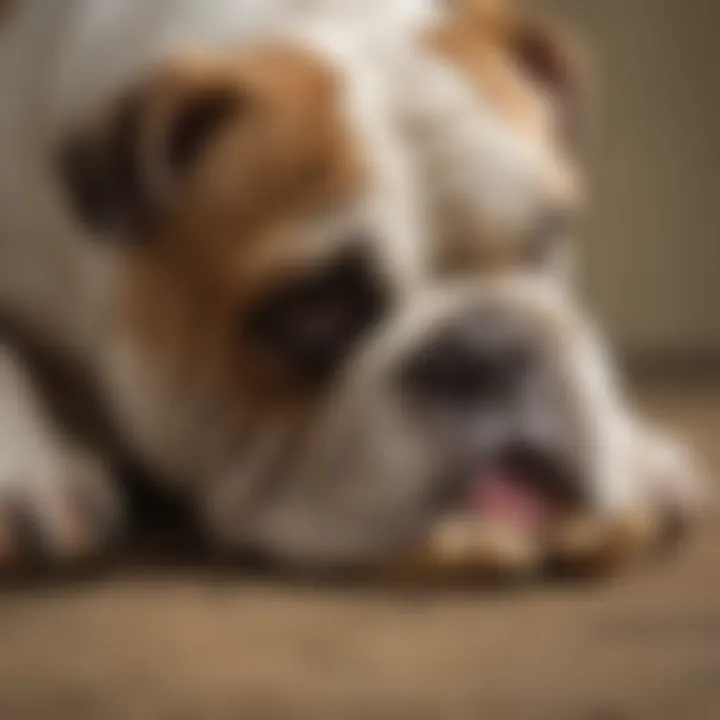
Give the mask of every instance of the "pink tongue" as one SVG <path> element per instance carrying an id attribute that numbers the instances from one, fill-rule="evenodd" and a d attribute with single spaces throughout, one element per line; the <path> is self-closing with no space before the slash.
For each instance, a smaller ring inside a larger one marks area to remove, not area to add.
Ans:
<path id="1" fill-rule="evenodd" d="M 547 496 L 529 479 L 524 477 L 519 473 L 503 469 L 498 469 L 482 475 L 471 492 L 470 502 L 472 507 L 486 519 L 511 528 L 524 534 L 537 534 L 547 528 L 555 516 L 556 509 L 552 500 Z"/>

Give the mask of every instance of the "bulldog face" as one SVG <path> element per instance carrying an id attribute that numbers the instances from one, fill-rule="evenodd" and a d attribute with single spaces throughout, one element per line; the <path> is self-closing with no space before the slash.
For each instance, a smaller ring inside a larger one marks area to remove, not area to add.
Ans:
<path id="1" fill-rule="evenodd" d="M 363 346 L 326 397 L 297 452 L 285 466 L 285 477 L 261 499 L 248 525 L 238 525 L 231 492 L 214 503 L 212 524 L 226 542 L 249 541 L 278 557 L 300 563 L 362 562 L 412 550 L 430 538 L 442 539 L 446 526 L 469 520 L 484 531 L 491 528 L 533 552 L 550 553 L 556 532 L 574 517 L 615 512 L 626 507 L 632 493 L 632 439 L 599 350 L 584 322 L 571 311 L 566 297 L 551 284 L 524 274 L 485 281 L 480 288 L 462 283 L 434 284 L 387 320 Z"/>
<path id="2" fill-rule="evenodd" d="M 319 56 L 287 46 L 232 56 L 187 59 L 170 65 L 79 129 L 62 154 L 67 186 L 81 218 L 98 235 L 115 239 L 113 270 L 99 369 L 112 409 L 130 447 L 156 471 L 194 497 L 211 535 L 225 548 L 255 547 L 282 561 L 303 565 L 340 565 L 379 561 L 419 548 L 451 518 L 470 516 L 502 526 L 534 547 L 549 547 L 556 528 L 582 510 L 613 510 L 627 500 L 630 440 L 600 350 L 560 289 L 520 267 L 510 275 L 488 281 L 487 233 L 462 236 L 471 252 L 458 264 L 455 243 L 423 236 L 414 151 L 379 85 L 357 67 L 341 69 Z"/>
<path id="3" fill-rule="evenodd" d="M 405 299 L 370 333 L 320 399 L 310 419 L 288 444 L 263 447 L 263 471 L 269 473 L 245 522 L 237 522 L 247 504 L 247 494 L 234 467 L 204 500 L 209 526 L 221 547 L 252 547 L 274 559 L 301 568 L 369 567 L 397 571 L 420 570 L 424 576 L 451 573 L 518 575 L 555 565 L 578 571 L 607 571 L 658 545 L 690 517 L 696 504 L 689 460 L 681 448 L 636 423 L 621 398 L 601 346 L 587 319 L 575 311 L 566 293 L 553 280 L 522 272 L 477 282 L 435 280 Z"/>

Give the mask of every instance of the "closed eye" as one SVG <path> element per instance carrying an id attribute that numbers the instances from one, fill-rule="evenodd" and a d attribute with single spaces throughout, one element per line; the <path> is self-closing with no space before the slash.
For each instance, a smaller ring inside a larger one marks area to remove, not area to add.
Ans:
<path id="1" fill-rule="evenodd" d="M 289 366 L 314 379 L 323 379 L 337 369 L 364 331 L 372 327 L 382 317 L 387 301 L 385 289 L 370 257 L 353 249 L 325 266 L 298 277 L 291 278 L 264 299 L 243 325 L 255 339 L 279 354 Z"/>

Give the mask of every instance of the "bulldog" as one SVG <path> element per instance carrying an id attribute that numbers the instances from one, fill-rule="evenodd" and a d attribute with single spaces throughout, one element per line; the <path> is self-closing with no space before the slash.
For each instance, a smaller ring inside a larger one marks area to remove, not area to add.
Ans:
<path id="1" fill-rule="evenodd" d="M 618 390 L 603 348 L 562 278 L 549 271 L 576 201 L 568 138 L 571 84 L 552 38 L 494 3 L 438 4 L 417 1 L 231 0 L 19 0 L 0 28 L 0 305 L 4 331 L 0 354 L 0 559 L 10 569 L 38 559 L 63 564 L 102 554 L 122 523 L 124 490 L 115 460 L 129 456 L 193 506 L 207 537 L 220 552 L 257 551 L 284 565 L 302 568 L 375 567 L 523 571 L 556 561 L 611 566 L 653 545 L 666 529 L 666 510 L 685 516 L 693 487 L 683 453 L 637 424 Z M 59 384 L 71 401 L 52 402 Z"/>

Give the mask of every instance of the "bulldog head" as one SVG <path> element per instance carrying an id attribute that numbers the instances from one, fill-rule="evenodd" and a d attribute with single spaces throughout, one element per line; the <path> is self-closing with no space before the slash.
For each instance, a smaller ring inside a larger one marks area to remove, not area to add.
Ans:
<path id="1" fill-rule="evenodd" d="M 506 47 L 502 57 L 503 82 L 479 65 L 471 83 L 460 82 L 461 64 L 439 61 L 424 37 L 385 75 L 374 65 L 288 43 L 235 54 L 175 59 L 80 126 L 65 145 L 61 163 L 70 198 L 86 228 L 107 241 L 112 271 L 99 369 L 114 413 L 133 452 L 194 498 L 211 536 L 225 548 L 254 547 L 284 562 L 305 565 L 365 564 L 405 555 L 429 542 L 449 518 L 470 516 L 507 530 L 545 558 L 566 521 L 579 515 L 606 517 L 630 506 L 634 492 L 633 437 L 599 347 L 560 287 L 527 262 L 520 241 L 559 207 L 562 183 L 547 183 L 545 159 L 553 152 L 549 115 L 530 124 L 510 120 L 507 97 L 479 91 L 508 83 L 535 98 L 537 85 Z M 438 91 L 439 125 L 427 125 L 417 105 L 417 125 L 393 91 L 408 58 L 422 61 Z M 465 234 L 449 230 L 444 180 L 453 176 L 459 160 L 480 173 L 451 213 L 481 207 Z M 508 254 L 504 272 L 489 280 L 493 242 L 512 238 L 521 255 Z M 425 174 L 431 158 L 453 161 L 438 173 Z M 465 117 L 450 113 L 458 101 L 471 112 Z M 504 34 L 491 42 L 494 54 L 501 50 Z M 514 141 L 497 144 L 496 130 Z"/>

